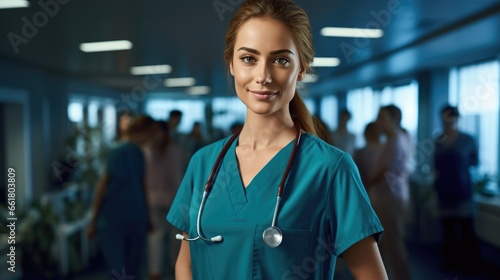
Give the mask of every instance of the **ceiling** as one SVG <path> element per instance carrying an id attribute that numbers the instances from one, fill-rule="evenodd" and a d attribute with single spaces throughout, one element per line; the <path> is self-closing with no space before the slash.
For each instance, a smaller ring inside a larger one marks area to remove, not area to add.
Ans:
<path id="1" fill-rule="evenodd" d="M 144 77 L 130 75 L 130 66 L 165 64 L 172 65 L 172 73 L 160 77 L 195 77 L 198 85 L 210 85 L 212 96 L 227 95 L 231 93 L 222 56 L 225 32 L 239 0 L 206 0 L 174 1 L 146 0 L 142 1 L 94 0 L 41 0 L 52 3 L 50 15 L 44 18 L 44 10 L 38 1 L 32 1 L 29 8 L 0 10 L 0 59 L 33 66 L 58 75 L 80 79 L 122 91 L 129 91 L 134 87 L 142 84 Z M 306 87 L 311 94 L 328 94 L 354 87 L 379 84 L 391 79 L 405 78 L 410 74 L 426 68 L 448 66 L 500 55 L 500 0 L 353 0 L 317 1 L 296 0 L 310 16 L 312 26 L 316 56 L 341 58 L 341 65 L 335 68 L 315 68 L 320 80 Z M 372 27 L 378 24 L 382 26 L 384 37 L 377 39 L 328 38 L 320 36 L 320 29 L 326 26 L 351 27 Z M 118 40 L 129 40 L 134 44 L 131 50 L 95 53 L 84 53 L 79 50 L 79 44 L 84 42 Z M 157 85 L 151 91 L 184 94 L 182 88 L 166 88 L 162 85 Z M 17 53 L 9 38 L 9 33 L 23 36 L 25 41 L 18 43 Z M 38 23 L 36 30 L 28 30 L 26 22 Z M 215 4 L 227 7 L 226 11 L 216 10 Z"/>

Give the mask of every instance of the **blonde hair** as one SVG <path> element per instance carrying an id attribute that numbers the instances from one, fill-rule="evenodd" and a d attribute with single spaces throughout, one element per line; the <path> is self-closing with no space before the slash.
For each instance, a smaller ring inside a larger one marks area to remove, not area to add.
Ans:
<path id="1" fill-rule="evenodd" d="M 309 19 L 304 10 L 290 0 L 248 0 L 243 3 L 230 22 L 225 38 L 226 48 L 225 46 L 224 57 L 227 69 L 232 62 L 237 33 L 240 27 L 247 21 L 252 18 L 269 18 L 279 21 L 288 27 L 293 35 L 294 42 L 297 47 L 300 63 L 300 67 L 305 71 L 310 71 L 314 56 L 314 52 L 312 44 L 312 34 Z M 292 116 L 298 123 L 303 130 L 316 135 L 315 123 L 311 115 L 297 89 L 290 103 L 290 112 Z"/>

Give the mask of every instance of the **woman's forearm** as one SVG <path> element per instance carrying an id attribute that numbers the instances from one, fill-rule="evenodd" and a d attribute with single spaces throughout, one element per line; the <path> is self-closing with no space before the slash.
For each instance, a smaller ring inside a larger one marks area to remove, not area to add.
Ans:
<path id="1" fill-rule="evenodd" d="M 99 181 L 99 182 L 96 188 L 94 196 L 94 201 L 92 207 L 92 214 L 91 223 L 95 223 L 97 219 L 98 214 L 101 207 L 109 180 L 109 175 L 105 174 L 104 174 Z"/>
<path id="2" fill-rule="evenodd" d="M 359 280 L 387 280 L 388 278 L 377 244 L 372 235 L 360 241 L 353 245 L 342 254 L 345 261 L 354 279 Z"/>
<path id="3" fill-rule="evenodd" d="M 187 241 L 182 241 L 175 267 L 175 279 L 178 280 L 192 280 L 191 260 L 190 255 L 190 251 L 189 242 Z M 187 236 L 186 232 L 183 236 Z"/>

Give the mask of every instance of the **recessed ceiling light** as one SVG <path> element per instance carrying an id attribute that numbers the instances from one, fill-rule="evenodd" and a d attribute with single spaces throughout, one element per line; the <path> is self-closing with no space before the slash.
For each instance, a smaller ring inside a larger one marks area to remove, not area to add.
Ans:
<path id="1" fill-rule="evenodd" d="M 131 49 L 133 45 L 130 41 L 126 40 L 118 40 L 114 41 L 110 41 L 94 42 L 84 43 L 80 44 L 80 50 L 84 52 L 96 52 L 109 51 L 126 50 Z"/>
<path id="2" fill-rule="evenodd" d="M 322 36 L 335 37 L 344 37 L 365 38 L 379 38 L 383 36 L 383 31 L 380 29 L 374 29 L 352 28 L 329 27 L 328 27 L 324 27 L 326 28 L 322 28 L 320 32 Z"/>
<path id="3" fill-rule="evenodd" d="M 339 65 L 340 64 L 340 60 L 338 58 L 334 57 L 314 57 L 313 64 L 312 62 L 312 67 L 335 67 Z"/>
<path id="4" fill-rule="evenodd" d="M 166 87 L 185 87 L 192 86 L 196 84 L 196 80 L 194 78 L 190 77 L 186 77 L 184 78 L 172 78 L 166 79 L 164 83 Z"/>
<path id="5" fill-rule="evenodd" d="M 131 67 L 130 71 L 132 75 L 143 75 L 162 74 L 167 74 L 171 72 L 173 68 L 169 65 L 150 65 L 148 66 L 139 66 Z"/>
<path id="6" fill-rule="evenodd" d="M 313 83 L 317 81 L 318 79 L 318 75 L 316 74 L 306 74 L 302 80 L 301 82 L 306 83 Z"/>
<path id="7" fill-rule="evenodd" d="M 24 8 L 29 7 L 29 2 L 25 0 L 0 0 L 0 9 L 19 8 Z"/>
<path id="8" fill-rule="evenodd" d="M 210 87 L 208 86 L 194 86 L 187 89 L 186 92 L 191 95 L 204 95 L 210 93 Z"/>

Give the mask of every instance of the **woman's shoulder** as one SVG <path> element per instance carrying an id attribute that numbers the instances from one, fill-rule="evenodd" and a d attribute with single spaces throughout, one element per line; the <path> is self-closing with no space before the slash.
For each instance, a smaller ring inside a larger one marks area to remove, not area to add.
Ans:
<path id="1" fill-rule="evenodd" d="M 463 132 L 459 132 L 458 136 L 462 139 L 464 139 L 466 141 L 474 142 L 474 140 L 473 136 L 467 133 Z"/>
<path id="2" fill-rule="evenodd" d="M 132 142 L 127 141 L 123 141 L 125 142 L 122 142 L 113 147 L 110 152 L 112 154 L 124 154 L 138 152 L 142 154 L 142 151 L 140 147 L 136 144 Z"/>
<path id="3" fill-rule="evenodd" d="M 311 157 L 311 159 L 330 162 L 332 161 L 336 162 L 344 158 L 350 158 L 350 155 L 346 152 L 326 142 L 320 138 L 316 136 L 309 133 L 302 134 L 303 140 L 303 148 L 302 150 L 305 157 Z"/>

